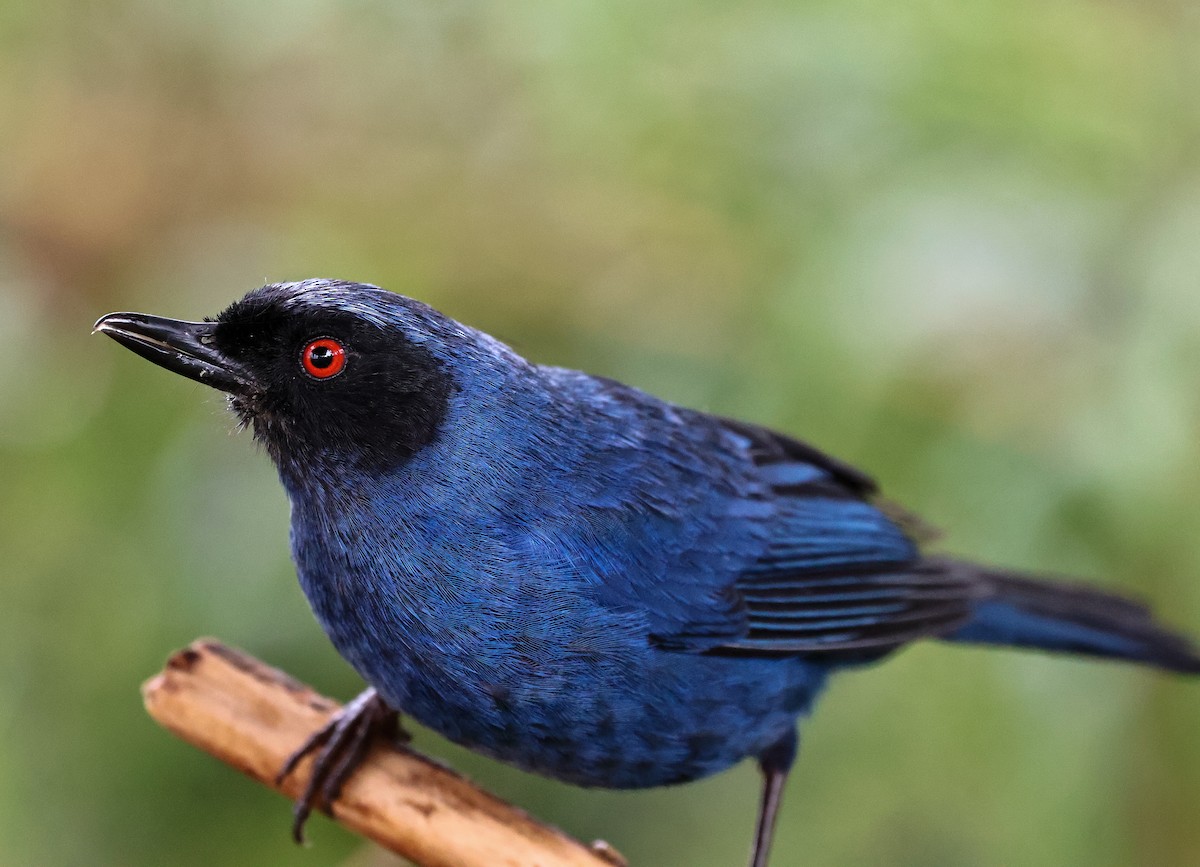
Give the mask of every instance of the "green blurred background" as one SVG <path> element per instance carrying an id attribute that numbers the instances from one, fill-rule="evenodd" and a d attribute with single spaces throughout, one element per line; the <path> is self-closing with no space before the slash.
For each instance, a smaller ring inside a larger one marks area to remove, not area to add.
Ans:
<path id="1" fill-rule="evenodd" d="M 287 506 L 269 463 L 233 425 L 218 397 L 87 333 L 96 316 L 118 308 L 200 318 L 264 281 L 329 276 L 373 282 L 423 299 L 543 360 L 615 377 L 688 404 L 773 425 L 871 469 L 895 497 L 944 528 L 946 548 L 1013 566 L 1078 573 L 1152 599 L 1175 624 L 1200 632 L 1200 9 L 1192 0 L 684 2 L 405 2 L 324 0 L 9 2 L 0 6 L 0 857 L 2 865 L 328 865 L 376 861 L 357 839 L 318 818 L 307 851 L 289 843 L 287 803 L 158 730 L 142 712 L 137 685 L 197 634 L 216 634 L 344 699 L 361 687 L 318 630 L 295 582 L 286 547 Z M 810 725 L 783 814 L 775 866 L 1200 865 L 1200 686 L 1126 667 L 925 645 L 834 685 Z M 608 838 L 637 865 L 738 866 L 748 849 L 758 784 L 751 766 L 675 790 L 620 794 L 570 789 L 473 757 L 419 731 L 418 744 L 574 835 Z"/>

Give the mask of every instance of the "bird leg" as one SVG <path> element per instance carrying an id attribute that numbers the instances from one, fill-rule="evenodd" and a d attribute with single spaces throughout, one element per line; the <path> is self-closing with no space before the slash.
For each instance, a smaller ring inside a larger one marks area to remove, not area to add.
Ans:
<path id="1" fill-rule="evenodd" d="M 767 867 L 781 800 L 788 774 L 796 755 L 798 742 L 794 731 L 759 755 L 759 763 L 763 776 L 763 785 L 753 849 L 749 867 Z"/>
<path id="2" fill-rule="evenodd" d="M 319 749 L 313 764 L 312 773 L 303 793 L 296 801 L 293 810 L 292 837 L 298 843 L 304 843 L 303 828 L 313 809 L 323 804 L 327 809 L 336 800 L 344 783 L 362 761 L 374 736 L 390 728 L 398 741 L 406 742 L 411 738 L 399 724 L 399 715 L 380 698 L 374 688 L 368 688 L 334 714 L 327 724 L 312 734 L 287 760 L 276 777 L 277 786 L 292 772 L 303 758 Z"/>

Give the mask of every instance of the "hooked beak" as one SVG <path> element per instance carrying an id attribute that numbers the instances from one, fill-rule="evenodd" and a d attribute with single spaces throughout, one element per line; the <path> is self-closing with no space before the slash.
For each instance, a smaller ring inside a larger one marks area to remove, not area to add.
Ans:
<path id="1" fill-rule="evenodd" d="M 213 344 L 215 324 L 206 322 L 189 322 L 136 313 L 111 313 L 99 319 L 94 325 L 93 332 L 101 332 L 142 357 L 173 372 L 229 393 L 247 395 L 257 390 L 255 380 L 243 367 L 220 352 Z"/>

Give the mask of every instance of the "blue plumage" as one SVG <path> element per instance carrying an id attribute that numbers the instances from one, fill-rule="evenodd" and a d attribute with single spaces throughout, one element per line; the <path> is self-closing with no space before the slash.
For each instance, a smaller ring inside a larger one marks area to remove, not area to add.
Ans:
<path id="1" fill-rule="evenodd" d="M 795 660 L 741 659 L 662 651 L 653 640 L 733 641 L 743 632 L 743 613 L 728 578 L 750 567 L 770 545 L 767 531 L 776 511 L 766 490 L 738 460 L 738 440 L 713 429 L 663 427 L 664 408 L 630 391 L 577 408 L 566 394 L 547 396 L 578 375 L 532 370 L 484 403 L 456 393 L 436 449 L 424 451 L 382 477 L 309 473 L 285 480 L 293 500 L 293 545 L 301 581 L 318 617 L 340 651 L 391 704 L 451 738 L 527 768 L 586 785 L 618 787 L 654 785 L 699 777 L 761 751 L 788 734 L 824 679 L 824 667 Z"/>
<path id="2" fill-rule="evenodd" d="M 208 323 L 182 323 L 134 314 L 112 314 L 97 326 L 150 360 L 223 389 L 274 459 L 292 504 L 292 548 L 303 588 L 326 633 L 388 708 L 402 711 L 459 743 L 536 772 L 587 786 L 644 787 L 697 779 L 751 756 L 759 759 L 766 781 L 753 865 L 764 865 L 782 784 L 795 751 L 795 727 L 833 671 L 878 659 L 907 642 L 928 637 L 1086 653 L 1196 673 L 1200 663 L 1188 642 L 1159 627 L 1142 606 L 1078 586 L 1040 582 L 950 559 L 924 556 L 906 522 L 877 503 L 872 479 L 798 441 L 761 428 L 677 407 L 620 383 L 527 362 L 493 339 L 412 300 L 358 284 L 308 281 L 258 289 Z"/>

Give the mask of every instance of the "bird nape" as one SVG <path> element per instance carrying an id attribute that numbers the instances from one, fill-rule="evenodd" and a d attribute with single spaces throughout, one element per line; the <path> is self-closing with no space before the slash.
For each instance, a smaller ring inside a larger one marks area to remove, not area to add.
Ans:
<path id="1" fill-rule="evenodd" d="M 295 756 L 320 748 L 318 767 L 294 814 L 297 837 L 313 803 L 333 801 L 375 727 L 404 713 L 460 744 L 534 772 L 582 786 L 636 788 L 686 782 L 754 757 L 764 780 L 751 866 L 765 867 L 784 783 L 796 753 L 796 728 L 832 672 L 878 660 L 904 644 L 926 638 L 1084 654 L 1196 675 L 1200 659 L 1189 641 L 1160 625 L 1143 605 L 1099 591 L 923 553 L 905 524 L 876 502 L 876 485 L 869 476 L 799 441 L 763 428 L 683 408 L 611 380 L 528 362 L 500 342 L 411 299 L 362 284 L 310 279 L 257 288 L 212 319 L 191 323 L 129 312 L 105 315 L 94 328 L 162 367 L 219 389 L 274 460 L 292 506 L 292 551 L 301 585 L 324 631 L 371 687 Z"/>

